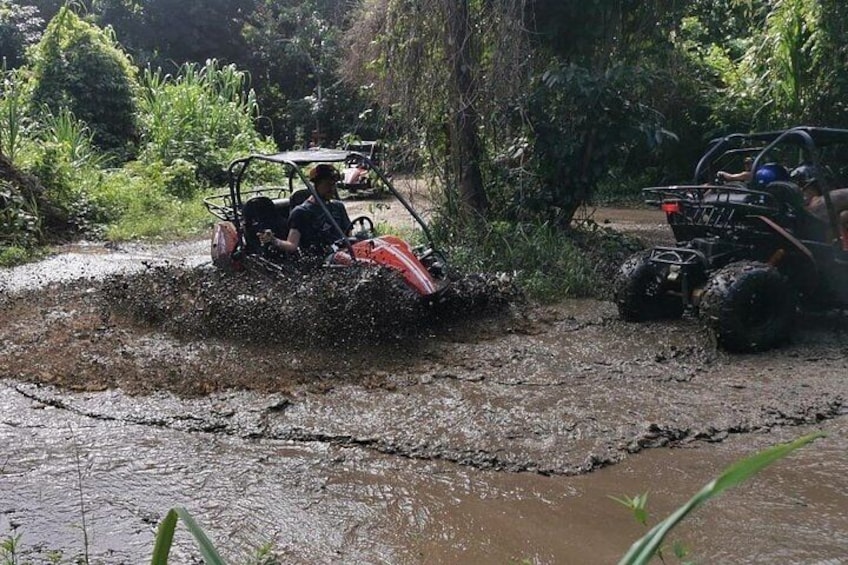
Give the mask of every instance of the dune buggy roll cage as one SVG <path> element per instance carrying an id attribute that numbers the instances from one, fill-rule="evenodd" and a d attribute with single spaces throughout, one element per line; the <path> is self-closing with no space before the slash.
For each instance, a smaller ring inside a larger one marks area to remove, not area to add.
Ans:
<path id="1" fill-rule="evenodd" d="M 727 158 L 740 155 L 750 155 L 754 159 L 751 170 L 753 175 L 765 164 L 770 162 L 770 155 L 776 147 L 786 145 L 797 146 L 804 156 L 797 161 L 808 163 L 823 171 L 819 148 L 835 144 L 848 144 L 848 129 L 805 126 L 799 126 L 785 130 L 747 134 L 736 133 L 712 140 L 709 148 L 696 165 L 693 186 L 684 188 L 694 188 L 710 181 L 706 178 L 715 170 L 717 165 Z M 832 202 L 830 192 L 836 188 L 830 175 L 824 175 L 817 179 L 827 211 L 829 223 L 833 227 L 838 226 L 838 216 Z M 653 187 L 645 191 L 656 193 L 660 187 Z M 752 143 L 757 145 L 744 146 Z"/>
<path id="2" fill-rule="evenodd" d="M 242 181 L 249 166 L 256 161 L 261 161 L 278 164 L 285 167 L 288 180 L 288 195 L 294 194 L 294 179 L 296 175 L 319 205 L 323 213 L 333 226 L 354 262 L 356 261 L 352 245 L 322 199 L 318 194 L 313 184 L 304 173 L 304 167 L 314 163 L 344 163 L 351 158 L 355 158 L 367 164 L 383 183 L 386 188 L 403 206 L 422 230 L 431 248 L 436 248 L 431 232 L 423 220 L 407 200 L 395 188 L 380 168 L 365 154 L 353 151 L 317 148 L 307 150 L 289 151 L 272 154 L 251 154 L 233 161 L 228 165 L 229 188 L 229 202 L 219 203 L 220 197 L 210 197 L 203 200 L 209 212 L 222 220 L 232 222 L 240 236 L 243 232 L 242 221 L 242 212 L 244 203 L 242 199 Z"/>

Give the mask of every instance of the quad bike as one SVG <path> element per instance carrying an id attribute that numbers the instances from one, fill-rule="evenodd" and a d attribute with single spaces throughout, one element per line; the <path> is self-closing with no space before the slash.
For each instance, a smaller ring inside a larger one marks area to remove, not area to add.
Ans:
<path id="1" fill-rule="evenodd" d="M 214 226 L 211 247 L 212 263 L 221 268 L 234 269 L 256 266 L 272 272 L 282 272 L 291 262 L 291 257 L 262 245 L 256 234 L 269 228 L 277 238 L 286 239 L 289 228 L 289 216 L 292 210 L 313 195 L 339 238 L 333 245 L 322 251 L 327 266 L 373 265 L 387 267 L 399 273 L 409 288 L 425 299 L 436 298 L 448 285 L 444 258 L 435 245 L 427 225 L 405 199 L 366 155 L 350 151 L 315 148 L 303 151 L 292 151 L 273 154 L 253 154 L 233 161 L 229 166 L 229 191 L 203 200 L 207 210 L 221 220 Z M 399 237 L 375 234 L 373 221 L 367 215 L 351 219 L 356 237 L 347 237 L 306 176 L 305 167 L 319 163 L 339 165 L 355 160 L 367 165 L 381 180 L 387 189 L 409 213 L 421 229 L 428 244 L 414 247 Z M 247 189 L 249 166 L 263 163 L 281 166 L 286 183 L 282 186 L 259 186 Z"/>
<path id="2" fill-rule="evenodd" d="M 836 180 L 848 172 L 848 131 L 829 128 L 798 127 L 783 131 L 752 134 L 735 134 L 714 141 L 696 167 L 694 182 L 688 185 L 645 188 L 648 203 L 661 206 L 675 237 L 675 246 L 659 246 L 633 255 L 621 266 L 615 285 L 615 298 L 621 319 L 634 322 L 681 317 L 688 310 L 698 315 L 712 332 L 719 346 L 731 351 L 758 351 L 778 346 L 790 338 L 797 310 L 848 307 L 848 233 L 841 228 L 830 194 L 839 185 Z M 800 162 L 821 172 L 816 179 L 827 208 L 827 221 L 807 211 L 800 186 L 788 172 L 782 174 L 777 162 Z M 746 183 L 705 182 L 730 162 L 739 162 L 743 156 L 753 156 L 751 180 Z"/>

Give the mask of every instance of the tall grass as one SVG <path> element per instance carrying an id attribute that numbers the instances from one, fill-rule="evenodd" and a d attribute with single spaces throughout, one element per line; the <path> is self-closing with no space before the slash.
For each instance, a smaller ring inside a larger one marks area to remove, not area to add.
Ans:
<path id="1" fill-rule="evenodd" d="M 435 235 L 440 241 L 446 241 L 445 250 L 453 267 L 462 272 L 490 272 L 505 273 L 513 279 L 530 298 L 547 303 L 567 296 L 593 296 L 598 282 L 595 266 L 590 258 L 577 247 L 571 234 L 544 222 L 492 222 L 460 227 L 449 221 L 436 221 L 433 226 Z"/>
<path id="2" fill-rule="evenodd" d="M 143 92 L 140 102 L 140 124 L 143 145 L 141 159 L 148 162 L 160 162 L 169 165 L 179 158 L 195 164 L 199 178 L 213 184 L 223 183 L 223 169 L 234 156 L 263 149 L 271 152 L 275 148 L 256 133 L 253 122 L 260 115 L 254 92 L 248 88 L 247 75 L 232 65 L 221 66 L 214 60 L 208 60 L 204 66 L 184 64 L 176 75 L 164 74 L 161 69 L 145 71 L 142 78 Z"/>
<path id="3" fill-rule="evenodd" d="M 106 155 L 96 150 L 91 129 L 82 121 L 77 119 L 69 109 L 63 108 L 56 114 L 46 112 L 42 122 L 42 132 L 40 136 L 44 142 L 55 144 L 59 149 L 58 157 L 64 163 L 74 169 L 98 169 L 106 160 Z"/>
<path id="4" fill-rule="evenodd" d="M 189 512 L 184 507 L 176 507 L 171 509 L 161 523 L 158 529 L 153 553 L 150 565 L 167 565 L 171 546 L 178 519 L 182 520 L 196 541 L 204 560 L 207 565 L 225 565 L 225 563 L 208 537 L 203 530 L 196 522 Z"/>
<path id="5" fill-rule="evenodd" d="M 30 123 L 25 110 L 29 86 L 23 75 L 24 71 L 21 69 L 7 70 L 5 58 L 3 59 L 2 76 L 0 83 L 0 151 L 14 164 L 17 160 L 26 140 Z"/>

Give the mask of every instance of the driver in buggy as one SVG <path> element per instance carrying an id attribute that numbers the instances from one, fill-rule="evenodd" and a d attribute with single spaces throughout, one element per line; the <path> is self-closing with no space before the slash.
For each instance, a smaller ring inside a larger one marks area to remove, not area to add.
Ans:
<path id="1" fill-rule="evenodd" d="M 325 214 L 314 196 L 310 196 L 307 200 L 293 209 L 289 217 L 289 232 L 285 240 L 275 237 L 272 231 L 267 229 L 257 234 L 262 245 L 268 244 L 288 253 L 296 253 L 301 249 L 323 254 L 339 237 L 337 231 Z M 333 200 L 340 173 L 330 164 L 318 164 L 309 172 L 309 179 L 324 204 L 346 237 L 350 235 L 352 225 L 344 205 L 340 200 Z"/>
<path id="2" fill-rule="evenodd" d="M 738 173 L 730 173 L 726 171 L 718 171 L 716 175 L 718 180 L 725 182 L 735 182 L 748 183 L 753 177 L 752 167 L 753 165 L 753 158 L 747 155 L 744 159 L 743 164 L 744 170 Z"/>

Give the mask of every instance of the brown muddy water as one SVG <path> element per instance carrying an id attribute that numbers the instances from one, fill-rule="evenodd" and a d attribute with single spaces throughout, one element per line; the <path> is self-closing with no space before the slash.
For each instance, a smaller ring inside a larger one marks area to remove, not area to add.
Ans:
<path id="1" fill-rule="evenodd" d="M 694 513 L 671 537 L 686 544 L 697 563 L 848 563 L 848 328 L 843 314 L 804 318 L 788 347 L 761 355 L 730 355 L 715 350 L 694 320 L 638 325 L 620 323 L 610 302 L 583 300 L 542 308 L 493 300 L 503 289 L 498 280 L 475 281 L 463 290 L 476 306 L 450 305 L 456 315 L 445 318 L 404 307 L 388 286 L 380 288 L 394 298 L 370 319 L 351 318 L 367 297 L 355 277 L 341 280 L 349 300 L 322 293 L 322 301 L 358 338 L 303 347 L 302 335 L 290 327 L 269 331 L 260 315 L 276 294 L 263 280 L 240 280 L 230 303 L 241 305 L 239 316 L 213 305 L 226 287 L 206 266 L 206 241 L 163 247 L 82 248 L 24 268 L 1 271 L 0 391 L 0 538 L 20 535 L 19 552 L 33 563 L 46 563 L 60 550 L 65 564 L 88 551 L 92 563 L 149 562 L 156 526 L 170 506 L 186 505 L 232 563 L 246 563 L 265 544 L 286 563 L 615 563 L 644 529 L 610 497 L 648 492 L 651 523 L 672 511 L 731 462 L 754 451 L 820 429 L 828 435 Z M 657 215 L 600 210 L 594 218 L 636 232 L 662 228 Z M 181 527 L 172 554 L 174 563 L 201 562 L 192 541 Z M 422 333 L 401 332 L 409 315 L 429 320 Z"/>

